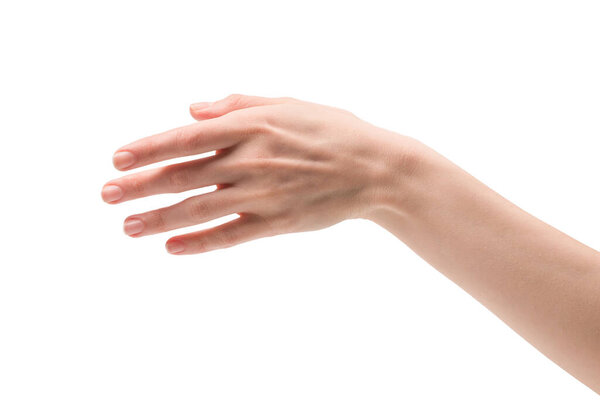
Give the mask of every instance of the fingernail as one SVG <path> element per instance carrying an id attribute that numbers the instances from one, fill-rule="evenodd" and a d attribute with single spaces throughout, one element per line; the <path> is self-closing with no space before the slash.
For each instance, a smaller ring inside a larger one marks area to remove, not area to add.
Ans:
<path id="1" fill-rule="evenodd" d="M 208 107 L 213 103 L 209 102 L 199 102 L 191 105 L 190 108 L 193 112 L 197 112 Z"/>
<path id="2" fill-rule="evenodd" d="M 135 160 L 135 157 L 131 152 L 127 151 L 117 151 L 113 156 L 113 164 L 117 169 L 121 169 L 126 168 L 134 164 Z"/>
<path id="3" fill-rule="evenodd" d="M 102 197 L 105 202 L 113 202 L 118 200 L 123 197 L 123 192 L 121 188 L 119 186 L 113 185 L 108 185 L 103 187 L 102 192 Z"/>
<path id="4" fill-rule="evenodd" d="M 171 241 L 166 243 L 166 249 L 169 253 L 173 254 L 177 254 L 183 252 L 185 248 L 183 244 L 184 243 L 182 243 L 178 241 Z"/>
<path id="5" fill-rule="evenodd" d="M 143 231 L 144 227 L 144 225 L 142 221 L 138 219 L 130 219 L 124 222 L 124 232 L 128 235 L 134 235 L 139 233 Z"/>

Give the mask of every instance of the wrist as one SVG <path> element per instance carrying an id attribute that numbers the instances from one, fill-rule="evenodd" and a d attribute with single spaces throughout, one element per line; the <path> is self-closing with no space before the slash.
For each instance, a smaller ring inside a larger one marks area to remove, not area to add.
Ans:
<path id="1" fill-rule="evenodd" d="M 373 171 L 372 184 L 368 193 L 366 211 L 361 217 L 372 221 L 383 226 L 392 219 L 396 220 L 409 217 L 423 201 L 427 191 L 426 182 L 438 174 L 445 164 L 451 164 L 433 150 L 414 138 L 388 131 L 384 131 L 382 136 L 383 142 L 379 144 Z"/>

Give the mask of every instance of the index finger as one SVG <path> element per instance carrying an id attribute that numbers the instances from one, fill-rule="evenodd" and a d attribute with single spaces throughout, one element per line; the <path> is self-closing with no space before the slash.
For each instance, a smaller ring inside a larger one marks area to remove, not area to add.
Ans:
<path id="1" fill-rule="evenodd" d="M 255 129 L 248 121 L 244 121 L 233 113 L 214 119 L 201 121 L 137 140 L 118 149 L 113 156 L 113 165 L 119 170 L 128 170 L 169 159 L 198 154 L 230 147 L 240 142 L 245 134 Z"/>

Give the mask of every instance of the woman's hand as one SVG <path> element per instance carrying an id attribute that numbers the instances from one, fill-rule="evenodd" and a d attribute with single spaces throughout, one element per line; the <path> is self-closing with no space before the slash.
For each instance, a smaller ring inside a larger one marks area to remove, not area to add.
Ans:
<path id="1" fill-rule="evenodd" d="M 146 138 L 122 147 L 114 156 L 114 165 L 121 170 L 128 170 L 163 160 L 217 150 L 214 156 L 133 174 L 111 181 L 104 186 L 102 194 L 105 202 L 116 203 L 159 193 L 178 192 L 217 184 L 217 190 L 187 199 L 172 206 L 128 217 L 125 222 L 125 231 L 131 236 L 138 237 L 196 224 L 234 213 L 241 217 L 216 227 L 172 238 L 167 243 L 168 252 L 179 254 L 191 254 L 226 247 L 257 238 L 290 232 L 320 229 L 349 218 L 368 218 L 391 232 L 437 269 L 464 289 L 555 362 L 600 394 L 600 296 L 600 253 L 569 237 L 515 206 L 438 153 L 417 141 L 373 126 L 342 110 L 286 98 L 272 99 L 241 96 L 231 96 L 215 103 L 194 105 L 191 110 L 198 123 Z"/>
<path id="2" fill-rule="evenodd" d="M 168 251 L 175 254 L 192 254 L 231 246 L 257 238 L 285 233 L 320 229 L 350 218 L 367 218 L 379 205 L 381 188 L 385 187 L 391 159 L 411 160 L 389 149 L 405 142 L 405 154 L 409 154 L 409 139 L 366 123 L 347 111 L 288 98 L 267 98 L 233 95 L 214 103 L 198 103 L 190 107 L 191 114 L 199 122 L 136 141 L 120 148 L 114 155 L 113 162 L 117 169 L 126 171 L 164 160 L 215 151 L 216 155 L 135 173 L 110 181 L 103 187 L 102 196 L 106 202 L 114 204 L 156 194 L 180 192 L 217 184 L 217 190 L 189 198 L 177 204 L 128 217 L 124 223 L 124 232 L 133 237 L 139 237 L 202 223 L 237 212 L 240 217 L 219 226 L 171 238 L 166 245 Z"/>

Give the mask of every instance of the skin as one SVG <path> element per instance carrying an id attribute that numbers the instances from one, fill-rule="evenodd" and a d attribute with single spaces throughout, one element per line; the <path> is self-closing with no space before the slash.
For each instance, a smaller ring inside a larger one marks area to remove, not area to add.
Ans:
<path id="1" fill-rule="evenodd" d="M 169 238 L 166 245 L 168 252 L 179 255 L 194 254 L 232 246 L 258 238 L 286 233 L 322 229 L 346 219 L 359 218 L 371 220 L 391 232 L 442 273 L 464 289 L 544 354 L 593 390 L 600 393 L 600 253 L 573 239 L 517 207 L 436 152 L 415 139 L 374 126 L 343 110 L 289 98 L 272 98 L 233 95 L 213 103 L 197 103 L 190 107 L 191 114 L 199 122 L 135 141 L 118 149 L 113 158 L 114 166 L 123 172 L 164 160 L 214 151 L 214 156 L 133 173 L 110 181 L 103 187 L 102 196 L 107 203 L 116 204 L 155 194 L 177 192 L 215 185 L 217 190 L 189 198 L 177 204 L 128 217 L 124 223 L 125 232 L 134 238 L 198 224 L 231 214 L 238 214 L 239 218 L 215 227 Z"/>

